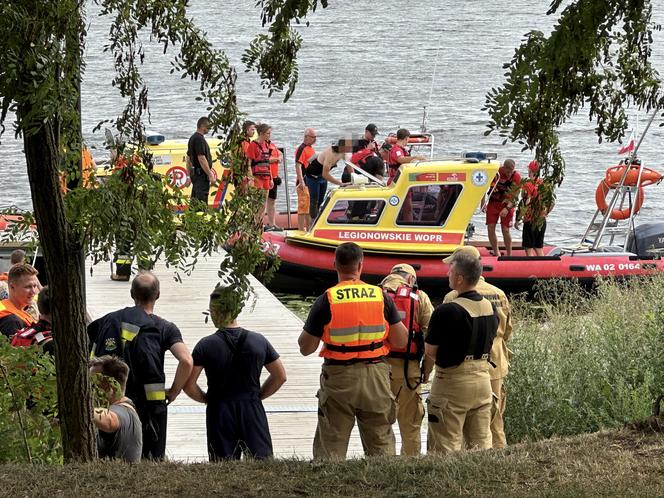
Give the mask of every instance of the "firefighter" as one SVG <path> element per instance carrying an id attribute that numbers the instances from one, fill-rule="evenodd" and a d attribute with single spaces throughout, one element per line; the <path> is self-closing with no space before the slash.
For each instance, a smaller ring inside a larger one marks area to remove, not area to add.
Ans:
<path id="1" fill-rule="evenodd" d="M 416 273 L 413 267 L 407 264 L 397 264 L 392 269 L 390 274 L 379 285 L 393 300 L 402 318 L 402 323 L 408 328 L 410 348 L 399 348 L 391 347 L 386 361 L 391 365 L 391 388 L 397 403 L 397 419 L 401 436 L 401 454 L 409 456 L 419 455 L 421 450 L 421 424 L 425 412 L 421 397 L 421 383 L 427 382 L 435 362 L 424 354 L 424 337 L 433 309 L 430 299 L 424 291 L 417 289 Z"/>
<path id="2" fill-rule="evenodd" d="M 491 422 L 492 446 L 495 449 L 505 448 L 507 444 L 504 429 L 503 417 L 506 404 L 506 392 L 503 381 L 508 372 L 512 352 L 506 345 L 512 334 L 511 306 L 504 292 L 497 287 L 486 282 L 482 276 L 476 286 L 476 291 L 491 302 L 495 306 L 499 320 L 498 330 L 491 351 L 491 360 L 495 367 L 490 369 L 490 375 L 494 404 Z M 457 254 L 466 253 L 479 260 L 481 255 L 475 246 L 461 246 L 451 255 L 443 261 L 449 265 Z M 449 302 L 457 297 L 457 291 L 452 291 L 444 297 L 444 302 Z"/>
<path id="3" fill-rule="evenodd" d="M 301 353 L 306 356 L 315 352 L 322 340 L 323 346 L 320 354 L 324 359 L 320 380 L 318 421 L 313 448 L 314 459 L 345 459 L 351 432 L 356 420 L 366 455 L 395 455 L 395 442 L 392 426 L 396 418 L 396 405 L 390 386 L 390 365 L 384 360 L 391 347 L 406 348 L 407 331 L 391 298 L 378 287 L 366 284 L 360 280 L 363 256 L 362 249 L 355 243 L 341 243 L 335 251 L 335 266 L 339 283 L 322 294 L 313 305 L 298 341 Z"/>
<path id="4" fill-rule="evenodd" d="M 477 258 L 464 253 L 455 255 L 450 263 L 449 274 L 449 286 L 459 294 L 453 301 L 439 305 L 432 315 L 425 341 L 425 353 L 435 359 L 436 371 L 428 401 L 428 453 L 443 454 L 461 450 L 464 439 L 468 448 L 489 449 L 492 445 L 490 427 L 492 404 L 492 392 L 489 372 L 491 347 L 498 327 L 498 316 L 491 302 L 479 294 L 475 288 L 482 272 L 482 266 Z"/>
<path id="5" fill-rule="evenodd" d="M 174 401 L 182 390 L 193 367 L 193 360 L 183 341 L 180 331 L 176 325 L 152 313 L 159 296 L 159 280 L 150 272 L 140 271 L 131 284 L 131 295 L 135 305 L 108 314 L 90 324 L 88 330 L 93 356 L 115 355 L 121 357 L 129 366 L 130 370 L 127 386 L 126 394 L 134 403 L 142 424 L 143 440 L 143 458 L 162 460 L 165 455 L 167 419 L 167 405 Z M 170 389 L 165 389 L 164 356 L 168 349 L 178 361 L 174 379 Z"/>

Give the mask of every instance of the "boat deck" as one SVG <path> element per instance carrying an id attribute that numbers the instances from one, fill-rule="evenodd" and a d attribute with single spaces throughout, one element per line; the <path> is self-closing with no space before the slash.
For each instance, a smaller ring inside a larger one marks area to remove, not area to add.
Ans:
<path id="1" fill-rule="evenodd" d="M 238 320 L 241 326 L 264 334 L 280 354 L 288 375 L 288 382 L 274 395 L 265 402 L 276 457 L 311 458 L 317 413 L 317 400 L 315 396 L 318 387 L 321 359 L 317 356 L 301 357 L 296 341 L 302 329 L 303 322 L 287 308 L 259 282 L 251 277 L 256 297 L 255 303 L 246 305 Z M 174 273 L 162 264 L 157 265 L 155 272 L 161 282 L 161 297 L 157 303 L 155 313 L 178 325 L 190 352 L 201 338 L 216 331 L 211 323 L 206 324 L 203 312 L 208 309 L 209 294 L 218 281 L 217 270 L 223 253 L 214 257 L 199 261 L 191 276 L 183 276 L 181 284 L 173 278 Z M 207 459 L 205 424 L 205 407 L 182 393 L 169 408 L 167 454 L 169 459 L 184 461 L 201 461 Z M 88 310 L 94 319 L 122 307 L 133 305 L 129 293 L 129 283 L 110 281 L 108 262 L 87 270 L 87 300 Z M 357 429 L 354 429 L 349 448 L 349 456 L 363 454 Z M 177 363 L 173 356 L 167 353 L 165 367 L 168 387 L 173 378 Z M 203 373 L 198 383 L 205 389 L 206 381 Z"/>

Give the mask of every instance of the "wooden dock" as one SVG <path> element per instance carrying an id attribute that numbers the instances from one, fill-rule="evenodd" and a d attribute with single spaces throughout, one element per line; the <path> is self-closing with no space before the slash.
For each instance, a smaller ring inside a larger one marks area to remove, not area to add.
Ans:
<path id="1" fill-rule="evenodd" d="M 256 296 L 255 302 L 246 306 L 238 320 L 242 327 L 264 334 L 279 353 L 287 371 L 288 381 L 278 392 L 264 402 L 269 421 L 275 456 L 285 458 L 290 457 L 311 458 L 317 413 L 317 400 L 315 396 L 319 383 L 321 359 L 317 356 L 301 357 L 296 341 L 302 329 L 303 322 L 287 308 L 259 282 L 252 278 L 252 283 Z M 204 313 L 208 308 L 209 295 L 218 281 L 217 272 L 223 253 L 215 257 L 199 261 L 191 276 L 183 276 L 181 283 L 174 280 L 174 271 L 159 263 L 154 271 L 161 283 L 161 295 L 154 312 L 178 326 L 190 351 L 202 337 L 214 333 L 215 329 L 211 322 L 206 325 Z M 168 457 L 173 460 L 190 461 L 207 460 L 205 424 L 205 406 L 195 402 L 182 393 L 169 408 L 167 448 Z M 93 319 L 123 307 L 133 305 L 129 291 L 129 283 L 110 281 L 109 264 L 98 264 L 87 271 L 87 304 Z M 168 386 L 172 382 L 177 361 L 167 352 L 165 368 Z M 349 456 L 362 454 L 361 442 L 355 428 L 349 448 Z M 205 389 L 206 381 L 203 373 L 198 383 Z"/>

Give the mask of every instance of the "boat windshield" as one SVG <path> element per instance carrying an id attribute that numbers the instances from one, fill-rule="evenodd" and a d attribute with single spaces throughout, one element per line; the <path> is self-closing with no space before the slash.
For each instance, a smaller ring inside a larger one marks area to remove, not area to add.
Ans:
<path id="1" fill-rule="evenodd" d="M 396 220 L 397 225 L 416 226 L 444 226 L 449 216 L 461 195 L 464 187 L 460 184 L 435 184 L 433 185 L 419 185 L 410 187 L 408 193 Z"/>

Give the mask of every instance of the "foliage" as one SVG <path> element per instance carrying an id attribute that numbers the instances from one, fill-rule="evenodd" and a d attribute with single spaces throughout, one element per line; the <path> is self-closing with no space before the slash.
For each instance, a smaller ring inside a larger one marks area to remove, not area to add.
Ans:
<path id="1" fill-rule="evenodd" d="M 24 348 L 12 347 L 5 336 L 0 334 L 0 420 L 0 462 L 59 463 L 62 459 L 59 424 L 56 417 L 57 405 L 57 393 L 54 362 L 51 355 L 43 354 L 39 346 Z"/>
<path id="2" fill-rule="evenodd" d="M 621 283 L 611 280 L 601 281 L 593 294 L 565 282 L 540 286 L 541 305 L 526 301 L 516 301 L 514 315 L 515 333 L 508 345 L 515 353 L 507 380 L 508 400 L 505 418 L 508 438 L 513 441 L 579 433 L 620 426 L 631 420 L 642 419 L 650 415 L 653 402 L 658 395 L 664 394 L 664 345 L 661 339 L 664 326 L 664 278 L 652 277 Z"/>
<path id="3" fill-rule="evenodd" d="M 587 108 L 589 119 L 595 122 L 599 140 L 620 141 L 629 126 L 625 108 L 631 106 L 648 111 L 662 108 L 664 101 L 661 91 L 661 80 L 650 61 L 653 29 L 661 29 L 651 22 L 651 4 L 649 0 L 575 0 L 564 9 L 551 34 L 547 36 L 540 31 L 530 31 L 516 50 L 511 61 L 504 65 L 506 79 L 503 85 L 488 92 L 485 107 L 491 119 L 487 133 L 498 132 L 506 141 L 517 142 L 526 150 L 533 150 L 544 175 L 544 184 L 540 189 L 543 206 L 549 205 L 554 200 L 554 187 L 563 181 L 565 167 L 558 140 L 558 127 L 583 108 Z M 563 0 L 552 0 L 548 15 L 556 13 L 561 6 Z"/>

